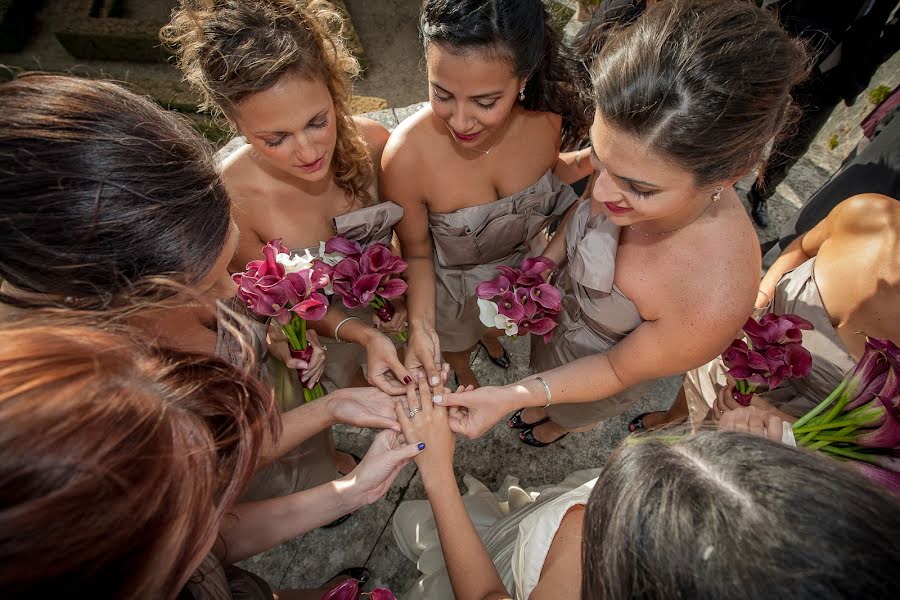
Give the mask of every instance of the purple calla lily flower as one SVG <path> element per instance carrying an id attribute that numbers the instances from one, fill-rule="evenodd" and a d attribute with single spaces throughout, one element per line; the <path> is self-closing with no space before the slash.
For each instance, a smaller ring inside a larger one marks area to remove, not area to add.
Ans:
<path id="1" fill-rule="evenodd" d="M 336 236 L 328 240 L 325 245 L 325 249 L 326 253 L 337 253 L 349 257 L 357 257 L 362 253 L 362 249 L 359 243 L 345 238 Z"/>
<path id="2" fill-rule="evenodd" d="M 406 291 L 408 286 L 406 282 L 400 279 L 390 279 L 380 284 L 376 291 L 378 295 L 383 298 L 388 299 L 401 296 Z"/>
<path id="3" fill-rule="evenodd" d="M 507 317 L 513 321 L 519 322 L 525 315 L 525 309 L 513 292 L 508 291 L 497 298 L 497 304 L 499 313 Z"/>
<path id="4" fill-rule="evenodd" d="M 504 276 L 500 276 L 495 279 L 480 283 L 476 288 L 476 293 L 480 299 L 490 299 L 496 296 L 509 292 L 512 286 L 510 280 Z"/>
<path id="5" fill-rule="evenodd" d="M 526 275 L 539 275 L 547 271 L 553 270 L 557 268 L 556 262 L 544 256 L 536 256 L 538 257 L 526 258 L 521 265 L 521 272 Z"/>

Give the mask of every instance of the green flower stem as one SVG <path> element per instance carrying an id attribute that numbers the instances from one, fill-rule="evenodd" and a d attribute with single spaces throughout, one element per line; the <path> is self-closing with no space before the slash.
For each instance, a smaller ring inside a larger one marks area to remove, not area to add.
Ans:
<path id="1" fill-rule="evenodd" d="M 834 446 L 827 446 L 822 448 L 823 451 L 837 455 L 858 460 L 875 464 L 872 455 L 859 452 L 849 449 L 833 447 Z"/>
<path id="2" fill-rule="evenodd" d="M 832 421 L 821 424 L 813 425 L 808 425 L 804 427 L 793 429 L 795 434 L 802 434 L 827 430 L 830 429 L 838 429 L 850 426 L 857 427 L 863 426 L 867 423 L 861 423 L 859 420 L 843 419 L 842 420 Z"/>
<path id="3" fill-rule="evenodd" d="M 832 393 L 815 407 L 805 414 L 799 420 L 794 423 L 793 428 L 795 433 L 801 428 L 805 426 L 828 407 L 843 391 L 847 384 L 844 379 Z"/>
<path id="4" fill-rule="evenodd" d="M 813 432 L 804 437 L 805 440 L 808 436 L 814 443 L 806 447 L 812 450 L 819 450 L 831 444 L 832 440 L 824 440 L 817 432 Z M 859 427 L 853 426 L 848 426 L 834 433 L 833 435 L 842 437 L 847 436 L 859 429 Z M 855 442 L 855 439 L 848 441 Z"/>

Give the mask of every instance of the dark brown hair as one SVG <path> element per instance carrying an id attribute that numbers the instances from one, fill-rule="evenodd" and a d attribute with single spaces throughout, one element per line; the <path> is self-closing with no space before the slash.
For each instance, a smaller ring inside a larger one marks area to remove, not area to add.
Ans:
<path id="1" fill-rule="evenodd" d="M 106 332 L 91 328 L 25 324 L 0 329 L 0 595 L 4 598 L 41 598 L 62 595 L 85 598 L 173 598 L 190 575 L 189 568 L 203 557 L 224 513 L 231 507 L 255 471 L 263 446 L 280 433 L 271 392 L 239 370 L 216 358 L 146 349 L 138 333 Z"/>
<path id="2" fill-rule="evenodd" d="M 497 54 L 509 63 L 518 77 L 527 77 L 523 105 L 527 110 L 552 112 L 562 116 L 562 146 L 564 150 L 575 149 L 581 141 L 587 137 L 591 119 L 588 95 L 577 75 L 578 63 L 561 41 L 553 28 L 547 8 L 541 0 L 424 0 L 420 18 L 420 28 L 425 47 L 434 42 L 455 51 L 487 51 L 490 56 Z"/>
<path id="3" fill-rule="evenodd" d="M 789 37 L 772 15 L 745 0 L 672 0 L 652 5 L 634 24 L 613 34 L 604 45 L 593 66 L 594 99 L 601 118 L 613 128 L 635 136 L 695 175 L 698 187 L 744 175 L 761 161 L 766 147 L 794 118 L 789 89 L 805 77 L 809 60 L 801 43 Z"/>
<path id="4" fill-rule="evenodd" d="M 583 528 L 583 568 L 581 597 L 586 600 L 668 600 L 674 598 L 706 599 L 767 600 L 778 597 L 827 600 L 900 597 L 900 579 L 889 575 L 900 563 L 900 505 L 897 498 L 837 461 L 751 435 L 712 431 L 674 441 L 650 435 L 628 441 L 611 456 L 588 501 Z"/>
<path id="5" fill-rule="evenodd" d="M 334 156 L 335 182 L 348 193 L 368 205 L 374 201 L 369 191 L 375 180 L 375 167 L 350 111 L 351 80 L 359 74 L 359 66 L 341 38 L 342 19 L 328 3 L 318 0 L 180 0 L 181 8 L 174 11 L 170 23 L 161 30 L 161 38 L 175 53 L 178 66 L 186 77 L 202 94 L 207 108 L 221 111 L 232 120 L 237 106 L 250 95 L 272 87 L 288 74 L 298 75 L 309 81 L 322 81 L 330 92 L 335 108 L 337 140 Z"/>
<path id="6" fill-rule="evenodd" d="M 20 305 L 62 305 L 66 297 L 70 306 L 102 310 L 126 303 L 135 296 L 172 295 L 165 288 L 139 289 L 143 282 L 164 276 L 184 285 L 196 284 L 208 274 L 225 246 L 230 220 L 230 202 L 213 164 L 210 146 L 182 119 L 149 101 L 110 82 L 55 75 L 28 75 L 0 85 L 0 270 L 0 277 L 25 292 L 48 295 L 45 300 L 28 302 L 3 296 L 0 301 Z"/>

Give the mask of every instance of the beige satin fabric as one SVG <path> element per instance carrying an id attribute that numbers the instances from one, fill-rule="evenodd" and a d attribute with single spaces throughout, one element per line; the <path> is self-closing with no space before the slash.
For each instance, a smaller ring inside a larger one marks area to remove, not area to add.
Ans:
<path id="1" fill-rule="evenodd" d="M 281 361 L 266 353 L 266 333 L 268 325 L 257 321 L 245 313 L 246 309 L 237 302 L 218 302 L 217 311 L 217 332 L 216 355 L 237 366 L 245 368 L 252 366 L 253 373 L 272 385 L 279 412 L 284 412 L 304 403 L 301 385 L 297 378 L 296 370 L 288 369 Z M 287 495 L 332 481 L 338 476 L 334 462 L 333 438 L 329 429 L 316 434 L 278 460 L 264 467 L 255 474 L 241 500 L 252 501 Z"/>
<path id="2" fill-rule="evenodd" d="M 268 583 L 254 574 L 232 565 L 225 566 L 210 552 L 183 589 L 195 600 L 273 600 L 273 593 Z"/>
<path id="3" fill-rule="evenodd" d="M 615 264 L 620 228 L 601 215 L 591 216 L 591 200 L 583 199 L 566 229 L 566 244 L 567 262 L 560 271 L 557 284 L 563 295 L 564 308 L 549 344 L 545 344 L 540 336 L 531 336 L 531 368 L 537 372 L 549 370 L 583 357 L 608 351 L 643 322 L 637 308 L 614 284 Z M 553 405 L 547 411 L 554 423 L 569 429 L 573 429 L 594 425 L 604 419 L 620 414 L 640 399 L 652 383 L 644 382 L 613 396 L 586 403 Z"/>
<path id="4" fill-rule="evenodd" d="M 392 202 L 383 202 L 341 215 L 333 219 L 334 234 L 359 243 L 363 247 L 375 243 L 382 243 L 390 247 L 393 234 L 393 226 L 403 217 L 403 208 Z M 322 336 L 322 341 L 328 347 L 323 384 L 327 387 L 339 389 L 349 387 L 355 374 L 361 366 L 366 365 L 366 357 L 364 348 L 357 344 L 340 342 L 335 339 Z M 357 317 L 370 326 L 373 322 L 374 311 L 366 305 L 351 309 L 343 306 L 339 297 L 335 295 L 331 298 L 350 316 Z M 318 247 L 308 249 L 314 253 L 318 251 Z"/>
<path id="5" fill-rule="evenodd" d="M 465 208 L 449 213 L 429 213 L 429 222 L 435 253 L 436 299 L 436 330 L 440 337 L 442 351 L 454 352 L 470 350 L 488 330 L 479 320 L 476 291 L 477 284 L 498 277 L 497 265 L 518 267 L 525 258 L 539 253 L 547 243 L 541 232 L 554 220 L 563 216 L 577 199 L 573 190 L 548 170 L 537 182 L 518 193 L 489 203 Z"/>
<path id="6" fill-rule="evenodd" d="M 803 344 L 813 357 L 812 370 L 806 378 L 799 380 L 790 380 L 774 391 L 762 392 L 760 396 L 788 414 L 799 417 L 825 398 L 839 383 L 855 363 L 835 330 L 825 309 L 815 279 L 815 256 L 782 277 L 776 287 L 771 311 L 776 314 L 795 314 L 811 322 L 815 329 L 803 332 Z M 718 393 L 726 384 L 725 373 L 726 369 L 720 357 L 686 374 L 684 386 L 692 423 L 698 424 L 707 418 Z"/>

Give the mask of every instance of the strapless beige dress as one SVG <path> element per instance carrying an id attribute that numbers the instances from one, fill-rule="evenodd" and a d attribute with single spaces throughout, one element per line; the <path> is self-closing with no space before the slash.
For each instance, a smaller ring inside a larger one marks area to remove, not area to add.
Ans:
<path id="1" fill-rule="evenodd" d="M 461 352 L 471 349 L 488 330 L 479 319 L 476 291 L 477 284 L 499 276 L 495 268 L 499 265 L 517 267 L 527 257 L 541 252 L 547 243 L 541 232 L 553 221 L 563 216 L 578 198 L 570 187 L 548 170 L 536 183 L 513 195 L 485 204 L 460 209 L 449 213 L 429 213 L 429 225 L 433 240 L 436 283 L 436 330 L 440 338 L 442 351 Z"/>
<path id="2" fill-rule="evenodd" d="M 812 370 L 806 378 L 789 380 L 776 389 L 759 394 L 764 399 L 788 414 L 799 417 L 826 398 L 855 364 L 855 360 L 850 355 L 834 328 L 824 305 L 815 280 L 815 256 L 781 277 L 776 287 L 770 310 L 776 314 L 795 314 L 811 322 L 815 329 L 803 332 L 803 345 L 813 356 Z M 726 369 L 720 356 L 687 374 L 684 384 L 691 422 L 696 425 L 707 418 L 718 393 L 726 384 L 725 374 Z"/>
<path id="3" fill-rule="evenodd" d="M 531 336 L 531 368 L 537 372 L 549 370 L 583 357 L 606 352 L 644 322 L 635 305 L 614 284 L 615 268 L 620 228 L 603 215 L 591 216 L 591 200 L 586 198 L 580 202 L 566 229 L 566 262 L 559 271 L 557 285 L 563 295 L 563 309 L 549 345 L 545 344 L 541 336 Z M 622 413 L 630 406 L 638 401 L 649 388 L 652 382 L 643 382 L 615 395 L 587 403 L 553 405 L 548 410 L 548 414 L 554 423 L 568 429 L 574 429 L 594 425 L 602 420 Z"/>
<path id="4" fill-rule="evenodd" d="M 238 366 L 251 367 L 253 373 L 272 385 L 277 403 L 281 413 L 303 404 L 302 390 L 295 370 L 289 369 L 282 362 L 267 354 L 266 334 L 268 325 L 260 322 L 249 316 L 240 302 L 232 301 L 218 303 L 216 355 Z M 262 468 L 255 474 L 241 500 L 253 501 L 282 496 L 317 486 L 333 480 L 338 476 L 333 459 L 333 440 L 329 428 L 311 437 L 276 461 Z"/>
<path id="5" fill-rule="evenodd" d="M 333 224 L 334 234 L 359 243 L 363 247 L 375 243 L 382 243 L 390 247 L 393 234 L 393 226 L 403 217 L 403 208 L 393 202 L 387 201 L 349 212 L 334 218 Z M 357 370 L 366 364 L 366 355 L 363 347 L 354 343 L 347 343 L 323 336 L 322 340 L 327 347 L 326 363 L 323 384 L 327 388 L 336 389 L 349 387 Z M 369 325 L 373 324 L 374 311 L 367 306 L 348 308 L 342 305 L 339 297 L 335 295 L 330 300 L 350 316 L 356 316 Z M 309 248 L 312 253 L 318 252 L 319 247 Z M 303 253 L 306 249 L 293 251 Z"/>

